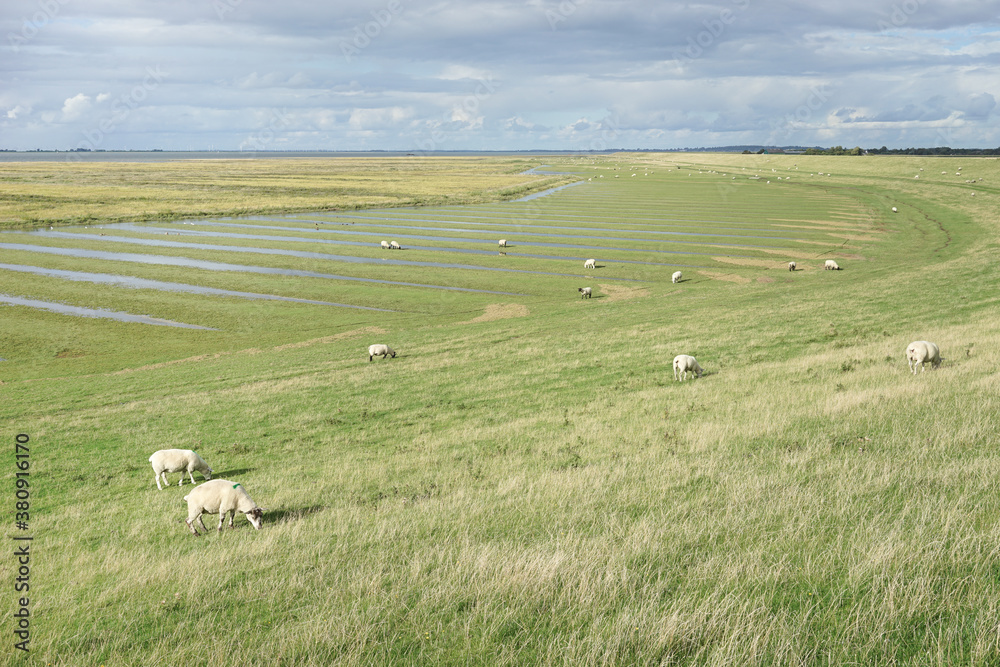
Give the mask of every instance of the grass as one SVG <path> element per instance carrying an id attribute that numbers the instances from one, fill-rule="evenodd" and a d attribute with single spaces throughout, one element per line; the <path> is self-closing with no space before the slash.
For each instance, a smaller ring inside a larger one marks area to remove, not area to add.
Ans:
<path id="1" fill-rule="evenodd" d="M 188 160 L 145 163 L 125 162 L 0 162 L 0 228 L 20 228 L 54 224 L 105 223 L 115 221 L 170 220 L 189 217 L 244 215 L 294 211 L 309 211 L 434 204 L 448 202 L 463 203 L 513 198 L 567 182 L 563 177 L 520 173 L 536 164 L 520 158 L 500 159 L 462 158 L 431 160 L 416 157 L 367 159 L 337 157 L 328 159 L 296 158 L 280 159 Z"/>
<path id="2" fill-rule="evenodd" d="M 221 334 L 89 320 L 5 306 L 0 324 L 3 423 L 32 437 L 33 661 L 57 664 L 420 664 L 991 665 L 1000 661 L 1000 566 L 997 348 L 1000 338 L 995 269 L 997 160 L 646 154 L 563 160 L 561 166 L 593 181 L 532 202 L 350 213 L 353 233 L 373 248 L 203 237 L 181 239 L 566 273 L 571 277 L 438 268 L 359 265 L 284 256 L 115 244 L 84 228 L 72 239 L 17 234 L 18 242 L 124 250 L 518 292 L 510 297 L 240 273 L 221 273 L 4 250 L 4 261 L 145 277 L 394 308 L 395 314 L 91 286 L 0 271 L 0 292 L 150 314 L 220 328 Z M 185 530 L 184 488 L 156 490 L 146 458 L 166 447 L 196 448 L 222 478 L 239 480 L 268 512 L 259 533 L 237 518 L 237 529 L 195 539 Z M 572 244 L 581 233 L 564 227 L 629 230 L 586 234 L 647 240 L 601 240 L 600 270 L 583 272 L 580 249 L 543 249 L 549 260 L 521 257 L 528 229 Z M 937 341 L 946 360 L 940 370 L 910 375 L 902 350 L 917 338 Z M 427 250 L 381 251 L 373 246 L 390 232 L 467 238 L 462 242 L 420 240 Z M 699 380 L 675 383 L 669 362 L 677 353 L 694 354 L 707 372 Z M 667 247 L 705 254 L 676 256 L 687 280 L 672 285 L 673 266 L 626 264 L 622 260 L 666 261 L 650 251 Z M 265 233 L 328 238 L 306 214 L 266 223 L 290 229 Z M 504 236 L 513 244 L 505 257 L 454 254 L 449 247 L 487 248 Z M 363 348 L 380 340 L 399 351 L 398 358 L 369 363 Z M 755 229 L 755 241 L 692 235 L 721 228 Z M 483 222 L 482 232 L 425 232 L 414 227 L 471 228 Z M 640 231 L 684 231 L 672 244 Z M 595 299 L 579 300 L 576 286 L 595 286 Z M 826 257 L 836 257 L 844 271 L 820 270 Z M 161 238 L 137 228 L 134 238 Z"/>

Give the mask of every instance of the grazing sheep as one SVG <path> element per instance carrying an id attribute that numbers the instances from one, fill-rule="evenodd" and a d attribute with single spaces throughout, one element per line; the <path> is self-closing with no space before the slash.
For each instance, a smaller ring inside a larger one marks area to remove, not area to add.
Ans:
<path id="1" fill-rule="evenodd" d="M 788 267 L 789 271 L 795 271 L 797 267 L 797 265 L 795 261 L 791 261 L 788 263 Z"/>
<path id="2" fill-rule="evenodd" d="M 688 371 L 700 378 L 702 376 L 703 370 L 693 356 L 681 354 L 675 357 L 673 361 L 673 366 L 675 377 L 678 381 L 684 381 Z"/>
<path id="3" fill-rule="evenodd" d="M 894 213 L 898 212 L 897 209 L 897 207 L 892 207 L 892 212 Z"/>
<path id="4" fill-rule="evenodd" d="M 831 259 L 825 260 L 824 269 L 827 270 L 840 270 L 840 268 L 836 261 Z"/>
<path id="5" fill-rule="evenodd" d="M 156 451 L 148 460 L 151 464 L 154 471 L 154 476 L 158 489 L 162 490 L 160 479 L 162 475 L 164 485 L 169 486 L 166 473 L 181 472 L 181 477 L 178 486 L 183 485 L 183 474 L 187 472 L 194 486 L 193 471 L 199 470 L 206 480 L 211 480 L 211 475 L 213 471 L 203 459 L 195 452 L 191 450 L 173 449 Z"/>
<path id="6" fill-rule="evenodd" d="M 596 268 L 596 260 L 591 258 L 592 259 L 587 259 L 584 264 L 584 268 L 587 269 L 587 268 L 594 269 Z"/>
<path id="7" fill-rule="evenodd" d="M 384 344 L 374 344 L 369 346 L 368 350 L 369 354 L 369 361 L 372 361 L 374 356 L 382 356 L 383 360 L 387 356 L 396 357 L 396 352 L 388 346 Z"/>
<path id="8" fill-rule="evenodd" d="M 194 488 L 184 499 L 188 504 L 188 516 L 186 523 L 194 535 L 200 535 L 193 524 L 196 519 L 207 533 L 202 514 L 220 514 L 218 530 L 222 531 L 226 515 L 229 512 L 229 526 L 232 527 L 236 511 L 244 513 L 253 527 L 258 530 L 262 527 L 262 513 L 268 510 L 257 506 L 240 484 L 227 480 L 218 479 L 204 483 Z"/>
<path id="9" fill-rule="evenodd" d="M 583 287 L 577 289 L 581 294 L 581 298 L 591 298 L 592 294 L 592 287 Z"/>
<path id="10" fill-rule="evenodd" d="M 507 240 L 505 239 L 500 239 L 498 242 L 499 247 L 507 248 Z"/>
<path id="11" fill-rule="evenodd" d="M 390 249 L 401 249 L 401 248 L 400 244 L 396 241 L 394 240 L 390 242 Z"/>
<path id="12" fill-rule="evenodd" d="M 682 278 L 682 273 L 681 271 L 677 271 L 672 274 L 672 283 L 676 284 L 680 282 Z"/>
<path id="13" fill-rule="evenodd" d="M 915 375 L 917 372 L 916 368 L 919 364 L 922 373 L 924 369 L 924 363 L 931 362 L 934 369 L 939 368 L 941 361 L 939 347 L 934 343 L 926 341 L 916 341 L 911 343 L 907 346 L 906 353 L 908 361 L 911 370 Z"/>
<path id="14" fill-rule="evenodd" d="M 382 249 L 390 249 L 391 247 L 389 243 L 387 241 L 383 240 L 380 244 Z"/>

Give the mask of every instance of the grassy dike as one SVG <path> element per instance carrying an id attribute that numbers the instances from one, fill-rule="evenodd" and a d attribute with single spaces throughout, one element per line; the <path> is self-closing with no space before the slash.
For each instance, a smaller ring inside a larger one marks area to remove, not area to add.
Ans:
<path id="1" fill-rule="evenodd" d="M 395 314 L 343 312 L 320 316 L 305 306 L 160 294 L 165 314 L 220 325 L 227 334 L 169 330 L 1 308 L 11 361 L 0 363 L 0 413 L 12 452 L 15 433 L 30 434 L 32 477 L 31 664 L 74 665 L 668 664 L 747 665 L 829 664 L 992 665 L 1000 661 L 1000 500 L 997 252 L 1000 161 L 964 159 L 641 154 L 565 160 L 562 166 L 601 183 L 603 199 L 581 199 L 574 188 L 546 200 L 537 222 L 600 218 L 606 227 L 662 209 L 790 228 L 818 226 L 812 243 L 788 242 L 805 270 L 793 272 L 747 261 L 685 272 L 688 282 L 671 285 L 669 269 L 608 266 L 587 279 L 496 276 L 523 297 L 394 291 Z M 236 529 L 195 539 L 184 527 L 186 486 L 156 491 L 147 457 L 164 447 L 196 448 L 222 478 L 238 480 L 268 512 L 259 533 L 239 517 Z M 935 340 L 946 359 L 940 370 L 912 376 L 903 355 L 907 342 Z M 679 353 L 695 354 L 707 372 L 699 380 L 675 383 L 669 363 Z M 379 340 L 400 351 L 398 358 L 369 363 L 363 348 Z M 385 304 L 384 290 L 362 286 L 347 295 L 359 303 Z M 102 305 L 128 309 L 131 291 L 104 292 Z M 571 292 L 576 284 L 604 285 L 586 302 Z M 818 269 L 828 255 L 839 258 L 843 272 Z M 422 274 L 441 283 L 454 273 L 436 269 Z M 641 279 L 625 290 L 607 277 Z M 5 664 L 25 662 L 6 646 Z M 38 284 L 44 294 L 57 294 L 58 283 Z M 664 180 L 641 182 L 642 167 Z M 4 609 L 17 608 L 9 585 Z"/>

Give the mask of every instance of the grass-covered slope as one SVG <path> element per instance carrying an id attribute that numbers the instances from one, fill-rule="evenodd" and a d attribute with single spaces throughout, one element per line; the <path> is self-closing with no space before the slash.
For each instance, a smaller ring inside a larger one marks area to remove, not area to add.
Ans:
<path id="1" fill-rule="evenodd" d="M 9 444 L 18 432 L 31 436 L 33 660 L 56 665 L 213 664 L 271 665 L 470 664 L 994 664 L 999 661 L 1000 561 L 997 346 L 1000 341 L 996 263 L 997 160 L 704 155 L 624 156 L 564 161 L 585 183 L 527 203 L 359 213 L 341 222 L 373 248 L 226 237 L 226 243 L 484 267 L 376 266 L 290 256 L 132 246 L 83 229 L 75 239 L 18 235 L 19 242 L 169 254 L 507 292 L 514 296 L 190 269 L 5 250 L 3 263 L 121 274 L 389 308 L 391 313 L 104 287 L 0 271 L 0 292 L 133 312 L 215 327 L 215 333 L 75 318 L 10 306 L 0 308 L 2 406 Z M 222 478 L 239 481 L 268 512 L 259 533 L 239 517 L 236 529 L 195 539 L 184 526 L 186 485 L 157 491 L 146 458 L 165 447 L 196 448 Z M 945 360 L 940 370 L 911 375 L 903 355 L 906 343 L 923 338 L 939 343 Z M 334 217 L 302 216 L 265 224 L 289 228 L 266 233 L 332 240 Z M 669 363 L 679 353 L 694 354 L 707 373 L 695 381 L 675 382 Z M 461 237 L 466 241 L 420 240 L 421 250 L 379 251 L 377 241 L 394 235 Z M 368 363 L 365 349 L 372 341 L 392 344 L 400 356 Z M 453 248 L 496 250 L 498 237 L 511 240 L 506 256 L 457 254 Z M 581 301 L 576 287 L 593 285 L 595 298 Z M 825 258 L 836 258 L 843 271 L 822 271 Z M 531 241 L 602 249 L 525 246 Z M 598 257 L 598 270 L 584 272 L 584 257 Z M 163 233 L 131 230 L 136 239 Z"/>

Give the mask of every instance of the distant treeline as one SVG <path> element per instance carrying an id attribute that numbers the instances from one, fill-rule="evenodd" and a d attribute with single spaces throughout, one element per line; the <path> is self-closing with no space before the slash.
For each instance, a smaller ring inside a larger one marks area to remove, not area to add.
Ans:
<path id="1" fill-rule="evenodd" d="M 936 156 L 1000 156 L 1000 148 L 959 148 L 943 147 L 890 149 L 886 147 L 864 149 L 858 146 L 851 148 L 846 148 L 842 146 L 829 147 L 831 148 L 813 147 L 808 148 L 792 147 L 760 147 L 755 150 L 749 147 L 742 150 L 742 154 L 785 153 L 815 155 L 913 155 Z M 717 149 L 721 151 L 726 149 Z"/>

